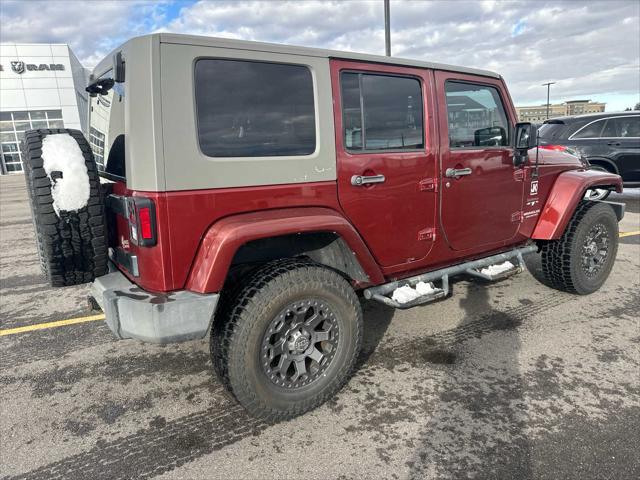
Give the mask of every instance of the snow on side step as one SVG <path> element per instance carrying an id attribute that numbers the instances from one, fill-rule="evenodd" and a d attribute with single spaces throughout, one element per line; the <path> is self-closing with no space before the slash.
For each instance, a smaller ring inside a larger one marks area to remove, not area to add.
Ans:
<path id="1" fill-rule="evenodd" d="M 480 272 L 486 275 L 493 276 L 497 275 L 514 268 L 514 265 L 508 261 L 503 262 L 505 263 L 493 265 L 483 268 Z"/>
<path id="2" fill-rule="evenodd" d="M 42 141 L 42 151 L 43 167 L 50 179 L 54 210 L 59 217 L 59 211 L 76 211 L 86 206 L 89 200 L 90 190 L 89 178 L 83 154 L 76 140 L 68 134 L 52 134 L 44 137 Z M 51 173 L 57 171 L 62 172 L 62 178 L 51 179 Z"/>
<path id="3" fill-rule="evenodd" d="M 395 289 L 391 298 L 399 304 L 404 304 L 414 300 L 421 296 L 428 295 L 435 293 L 437 290 L 432 283 L 418 282 L 416 285 L 415 289 L 407 285 Z"/>

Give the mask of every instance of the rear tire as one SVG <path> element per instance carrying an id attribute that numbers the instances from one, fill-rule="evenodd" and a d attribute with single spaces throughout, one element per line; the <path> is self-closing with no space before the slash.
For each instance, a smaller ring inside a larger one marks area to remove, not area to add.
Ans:
<path id="1" fill-rule="evenodd" d="M 232 297 L 224 299 L 212 331 L 211 353 L 214 366 L 221 379 L 240 403 L 254 416 L 270 421 L 276 421 L 293 418 L 317 407 L 333 396 L 347 382 L 362 343 L 362 314 L 359 301 L 349 282 L 335 272 L 310 261 L 291 259 L 272 262 L 252 273 Z"/>
<path id="2" fill-rule="evenodd" d="M 545 284 L 559 290 L 582 295 L 593 293 L 601 287 L 608 277 L 613 266 L 617 252 L 619 232 L 617 218 L 612 208 L 606 204 L 593 202 L 580 203 L 561 238 L 543 243 L 540 252 L 540 262 Z"/>
<path id="3" fill-rule="evenodd" d="M 97 168 L 89 144 L 80 131 L 69 129 L 44 129 L 25 132 L 24 157 L 25 175 L 41 268 L 50 285 L 56 287 L 75 285 L 91 282 L 97 277 L 107 273 L 107 249 L 105 220 L 103 202 Z M 49 134 L 68 134 L 76 141 L 84 157 L 90 185 L 88 202 L 86 206 L 76 211 L 60 211 L 56 213 L 53 206 L 52 187 L 52 180 L 43 167 L 42 150 L 42 140 Z"/>

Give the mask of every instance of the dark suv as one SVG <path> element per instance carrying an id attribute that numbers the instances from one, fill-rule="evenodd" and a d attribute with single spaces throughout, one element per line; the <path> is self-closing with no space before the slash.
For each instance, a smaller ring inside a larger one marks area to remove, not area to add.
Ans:
<path id="1" fill-rule="evenodd" d="M 539 130 L 541 144 L 566 146 L 576 151 L 591 164 L 594 169 L 599 169 L 618 174 L 622 177 L 625 187 L 640 187 L 640 111 L 630 111 L 628 112 L 591 114 L 569 117 L 562 117 L 546 120 Z"/>

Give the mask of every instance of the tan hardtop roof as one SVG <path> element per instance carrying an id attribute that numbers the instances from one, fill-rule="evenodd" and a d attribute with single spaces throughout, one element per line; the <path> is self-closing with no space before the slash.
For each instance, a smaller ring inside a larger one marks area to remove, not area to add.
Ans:
<path id="1" fill-rule="evenodd" d="M 496 78 L 502 78 L 499 74 L 486 70 L 408 59 L 367 54 L 298 46 L 231 39 L 226 38 L 167 33 L 155 34 L 160 35 L 160 43 L 182 44 L 187 45 L 206 46 L 244 50 L 260 51 L 293 55 L 309 56 L 361 61 L 383 64 L 396 65 L 464 73 Z"/>

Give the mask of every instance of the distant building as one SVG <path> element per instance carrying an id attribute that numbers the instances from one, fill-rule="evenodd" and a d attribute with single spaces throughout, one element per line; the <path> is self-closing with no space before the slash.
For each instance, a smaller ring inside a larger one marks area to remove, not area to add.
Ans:
<path id="1" fill-rule="evenodd" d="M 604 112 L 606 103 L 596 102 L 589 100 L 573 100 L 558 104 L 551 104 L 549 107 L 549 118 L 565 116 L 579 115 L 589 113 L 597 113 Z M 547 105 L 544 104 L 536 106 L 515 107 L 520 121 L 527 122 L 540 123 L 547 119 Z"/>
<path id="2" fill-rule="evenodd" d="M 28 44 L 2 43 L 0 47 L 0 174 L 23 172 L 21 145 L 26 130 L 42 128 L 70 128 L 82 130 L 86 135 L 88 110 L 88 95 L 84 90 L 87 84 L 88 72 L 80 63 L 67 44 Z"/>

